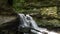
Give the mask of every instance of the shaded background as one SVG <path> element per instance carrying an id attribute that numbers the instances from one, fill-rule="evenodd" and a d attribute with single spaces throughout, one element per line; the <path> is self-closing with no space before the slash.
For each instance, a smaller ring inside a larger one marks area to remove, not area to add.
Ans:
<path id="1" fill-rule="evenodd" d="M 48 26 L 53 27 L 60 27 L 60 0 L 14 0 L 14 5 L 13 6 L 16 11 L 16 12 L 20 13 L 29 14 L 33 17 L 34 17 L 34 20 L 36 20 L 37 24 L 41 26 L 45 26 L 50 27 Z"/>

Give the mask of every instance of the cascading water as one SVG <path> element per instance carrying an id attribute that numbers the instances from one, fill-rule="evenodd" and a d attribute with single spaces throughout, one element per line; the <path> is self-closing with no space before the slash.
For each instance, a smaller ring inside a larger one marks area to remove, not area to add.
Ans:
<path id="1" fill-rule="evenodd" d="M 24 14 L 19 14 L 20 18 L 20 22 L 18 28 L 18 30 L 22 30 L 20 31 L 25 32 L 29 31 L 28 27 L 29 28 L 30 27 L 29 22 L 28 23 Z M 26 31 L 26 29 L 27 29 L 27 30 Z"/>
<path id="2" fill-rule="evenodd" d="M 58 33 L 51 31 L 46 30 L 48 29 L 38 27 L 38 26 L 31 16 L 27 15 L 26 16 L 23 14 L 19 14 L 20 19 L 20 23 L 18 29 L 19 30 L 21 31 L 25 34 L 31 34 L 29 32 L 31 31 L 32 33 L 37 34 L 56 34 Z M 28 33 L 24 33 L 26 32 L 28 32 Z M 36 32 L 36 30 L 37 30 L 37 31 Z"/>
<path id="3" fill-rule="evenodd" d="M 48 29 L 40 28 L 38 26 L 31 16 L 27 15 L 26 16 L 28 19 L 29 17 L 29 23 L 31 23 L 31 27 L 36 30 L 30 30 L 33 32 L 37 34 L 42 34 L 44 31 L 44 33 L 49 31 L 46 30 Z M 37 30 L 41 32 L 34 31 Z"/>

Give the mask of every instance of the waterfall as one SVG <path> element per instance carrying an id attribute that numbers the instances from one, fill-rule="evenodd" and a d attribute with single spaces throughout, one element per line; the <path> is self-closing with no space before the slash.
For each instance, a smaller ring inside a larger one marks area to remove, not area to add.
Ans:
<path id="1" fill-rule="evenodd" d="M 31 30 L 32 33 L 37 34 L 57 34 L 57 33 L 53 31 L 49 31 L 45 28 L 38 27 L 38 26 L 31 16 L 27 14 L 26 16 L 23 14 L 19 14 L 20 20 L 19 27 L 18 25 L 18 30 L 22 30 L 24 32 L 29 32 L 27 31 Z M 30 29 L 31 27 L 33 29 Z M 41 32 L 38 32 L 39 30 Z M 26 34 L 27 34 L 27 33 L 23 33 Z M 36 31 L 37 29 L 38 31 Z M 35 29 L 35 30 L 34 31 L 34 29 Z M 28 34 L 29 34 L 30 33 L 28 33 Z"/>
<path id="2" fill-rule="evenodd" d="M 30 24 L 27 20 L 25 15 L 23 14 L 19 14 L 20 19 L 19 17 L 20 21 L 18 28 L 18 31 L 22 30 L 20 31 L 22 32 L 28 32 L 29 30 L 30 25 L 28 24 Z"/>

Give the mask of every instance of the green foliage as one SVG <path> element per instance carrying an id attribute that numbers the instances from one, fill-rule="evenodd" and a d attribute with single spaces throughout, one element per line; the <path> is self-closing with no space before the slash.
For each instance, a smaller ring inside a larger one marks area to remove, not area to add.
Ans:
<path id="1" fill-rule="evenodd" d="M 41 8 L 41 15 L 45 15 L 53 17 L 56 17 L 57 15 L 57 7 L 56 6 L 54 7 L 45 7 Z"/>
<path id="2" fill-rule="evenodd" d="M 14 0 L 14 5 L 13 6 L 15 8 L 16 11 L 20 13 L 24 13 L 24 14 L 41 14 L 38 16 L 43 15 L 43 16 L 40 16 L 43 17 L 44 16 L 45 17 L 48 18 L 48 17 L 53 17 L 53 18 L 56 18 L 56 19 L 50 20 L 50 18 L 49 18 L 49 20 L 48 19 L 43 19 L 41 18 L 42 19 L 34 18 L 38 24 L 43 26 L 47 26 L 47 25 L 52 26 L 52 25 L 55 27 L 57 26 L 57 27 L 60 26 L 59 24 L 60 24 L 60 20 L 57 20 L 60 19 L 60 13 L 59 13 L 60 12 L 60 7 L 57 7 L 59 4 L 60 2 L 59 0 L 56 1 L 56 0 Z M 58 13 L 59 13 L 59 16 Z M 59 11 L 59 12 L 58 11 Z M 57 19 L 58 18 L 58 19 Z"/>
<path id="3" fill-rule="evenodd" d="M 24 2 L 26 1 L 24 0 L 14 0 L 13 4 L 13 8 L 14 7 L 16 11 L 21 11 L 22 10 L 21 6 L 22 7 Z"/>

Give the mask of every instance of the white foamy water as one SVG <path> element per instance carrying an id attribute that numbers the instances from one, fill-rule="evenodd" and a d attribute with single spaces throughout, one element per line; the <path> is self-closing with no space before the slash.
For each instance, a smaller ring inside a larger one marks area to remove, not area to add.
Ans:
<path id="1" fill-rule="evenodd" d="M 59 34 L 53 31 L 49 31 L 48 34 Z"/>
<path id="2" fill-rule="evenodd" d="M 29 22 L 31 24 L 31 28 L 37 29 L 36 30 L 31 29 L 31 32 L 35 33 L 35 34 L 46 34 L 47 33 L 47 34 L 59 34 L 53 31 L 48 31 L 48 29 L 45 28 L 38 27 L 38 25 L 36 23 L 35 20 L 33 20 L 33 18 L 31 16 L 27 15 L 26 16 L 24 14 L 19 14 L 20 15 L 20 17 L 26 27 L 25 25 L 28 26 L 29 25 Z M 38 30 L 37 32 L 36 30 Z M 40 31 L 39 33 L 38 31 Z M 27 22 L 27 23 L 26 23 Z"/>
<path id="3" fill-rule="evenodd" d="M 49 34 L 59 34 L 53 31 L 48 31 L 47 29 L 43 28 L 39 28 L 38 26 L 31 16 L 27 15 L 26 16 L 30 18 L 30 23 L 31 23 L 33 28 L 42 32 L 43 33 L 37 32 L 37 34 L 43 34 L 45 32 Z M 36 31 L 35 30 L 35 32 L 36 32 Z"/>

